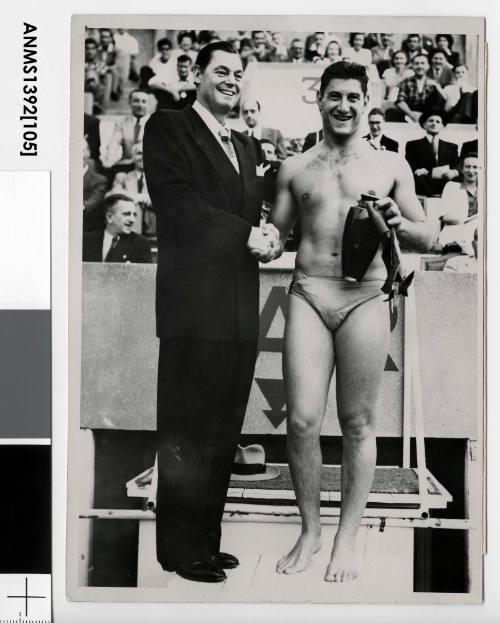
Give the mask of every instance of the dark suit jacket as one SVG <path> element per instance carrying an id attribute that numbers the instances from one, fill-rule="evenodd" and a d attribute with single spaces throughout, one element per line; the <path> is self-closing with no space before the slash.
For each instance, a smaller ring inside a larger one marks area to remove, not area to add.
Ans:
<path id="1" fill-rule="evenodd" d="M 103 199 L 107 188 L 108 182 L 106 177 L 96 172 L 94 163 L 90 161 L 86 172 L 83 177 L 83 203 L 84 207 L 83 216 L 83 231 L 85 232 L 104 229 L 104 216 L 101 209 Z"/>
<path id="2" fill-rule="evenodd" d="M 478 154 L 478 139 L 473 139 L 475 140 L 464 142 L 462 145 L 460 153 L 460 159 L 461 159 L 465 156 L 463 155 L 470 153 L 474 153 Z"/>
<path id="3" fill-rule="evenodd" d="M 151 247 L 147 239 L 132 231 L 130 234 L 125 234 L 120 237 L 115 247 L 107 256 L 106 262 L 123 263 L 152 263 Z M 102 256 L 104 231 L 92 231 L 84 234 L 83 238 L 82 259 L 85 262 L 102 262 Z"/>
<path id="4" fill-rule="evenodd" d="M 249 253 L 246 246 L 252 226 L 258 226 L 262 200 L 257 188 L 255 140 L 239 132 L 232 132 L 232 142 L 239 161 L 240 176 L 235 170 L 224 150 L 195 111 L 190 107 L 180 111 L 156 111 L 146 125 L 144 140 L 144 165 L 148 188 L 157 219 L 158 257 L 156 304 L 158 337 L 211 340 L 256 340 L 258 331 L 258 302 L 259 282 L 258 263 Z"/>
<path id="5" fill-rule="evenodd" d="M 307 134 L 304 141 L 302 152 L 303 153 L 307 151 L 323 139 L 323 131 L 321 128 L 320 130 L 313 132 Z"/>
<path id="6" fill-rule="evenodd" d="M 382 135 L 380 143 L 386 150 L 396 152 L 397 154 L 399 147 L 399 143 L 396 141 L 384 135 Z M 363 136 L 364 139 L 369 140 L 370 136 L 370 134 Z"/>
<path id="7" fill-rule="evenodd" d="M 414 176 L 417 194 L 426 196 L 439 195 L 442 193 L 446 180 L 431 180 L 431 171 L 434 167 L 448 164 L 451 169 L 456 169 L 458 165 L 458 145 L 439 139 L 438 154 L 437 162 L 431 145 L 426 136 L 421 139 L 410 141 L 406 144 L 406 158 L 413 172 L 423 167 L 429 171 L 429 175 L 421 176 Z"/>

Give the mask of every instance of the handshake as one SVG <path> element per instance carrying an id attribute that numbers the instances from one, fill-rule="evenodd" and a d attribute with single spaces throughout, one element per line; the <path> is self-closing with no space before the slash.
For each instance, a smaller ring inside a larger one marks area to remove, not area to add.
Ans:
<path id="1" fill-rule="evenodd" d="M 270 223 L 266 223 L 259 227 L 253 227 L 247 242 L 247 247 L 252 255 L 260 262 L 265 263 L 272 261 L 281 255 L 283 251 L 280 239 L 279 232 L 275 226 Z"/>

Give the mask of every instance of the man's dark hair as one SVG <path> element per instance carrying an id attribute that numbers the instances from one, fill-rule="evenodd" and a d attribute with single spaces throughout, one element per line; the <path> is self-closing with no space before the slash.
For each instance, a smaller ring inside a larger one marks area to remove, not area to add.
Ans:
<path id="1" fill-rule="evenodd" d="M 215 31 L 211 30 L 200 30 L 198 34 L 198 42 L 200 46 L 204 46 L 208 44 L 214 40 L 219 38 L 218 35 Z"/>
<path id="2" fill-rule="evenodd" d="M 237 51 L 235 49 L 232 44 L 226 41 L 215 41 L 217 42 L 210 43 L 203 47 L 199 52 L 196 59 L 196 64 L 199 68 L 202 73 L 211 61 L 212 55 L 215 51 L 222 51 L 238 55 Z"/>
<path id="3" fill-rule="evenodd" d="M 252 41 L 248 38 L 244 38 L 240 40 L 240 50 L 244 47 L 248 47 L 252 48 L 253 46 Z"/>
<path id="4" fill-rule="evenodd" d="M 177 59 L 177 64 L 181 63 L 188 62 L 191 64 L 192 64 L 192 60 L 190 56 L 186 54 L 181 54 Z"/>
<path id="5" fill-rule="evenodd" d="M 431 52 L 429 56 L 429 58 L 431 61 L 436 54 L 440 54 L 444 56 L 444 57 L 446 61 L 446 55 L 444 51 L 438 48 L 434 48 Z"/>
<path id="6" fill-rule="evenodd" d="M 413 57 L 412 62 L 416 62 L 414 61 L 419 58 L 423 58 L 429 62 L 429 60 L 428 55 L 427 55 L 423 53 L 418 53 Z"/>
<path id="7" fill-rule="evenodd" d="M 385 121 L 385 113 L 379 108 L 373 108 L 369 111 L 368 115 L 368 119 L 371 117 L 369 116 L 377 115 L 382 116 L 382 117 Z"/>
<path id="8" fill-rule="evenodd" d="M 478 158 L 478 153 L 476 152 L 466 152 L 461 158 L 461 165 L 463 165 L 463 162 L 468 158 Z"/>
<path id="9" fill-rule="evenodd" d="M 345 61 L 339 61 L 328 66 L 323 73 L 321 77 L 320 90 L 320 95 L 323 95 L 326 88 L 332 79 L 350 80 L 349 79 L 359 80 L 363 94 L 367 95 L 368 79 L 365 66 Z"/>
<path id="10" fill-rule="evenodd" d="M 97 41 L 93 38 L 86 38 L 85 41 L 85 46 L 89 45 L 93 45 L 96 47 L 98 47 L 98 45 Z"/>
<path id="11" fill-rule="evenodd" d="M 129 102 L 131 102 L 133 94 L 138 93 L 144 93 L 145 95 L 149 95 L 149 92 L 145 89 L 141 88 L 137 88 L 130 91 L 129 96 Z"/>
<path id="12" fill-rule="evenodd" d="M 252 39 L 254 38 L 257 33 L 263 33 L 265 36 L 265 31 L 263 30 L 255 30 L 251 32 L 251 35 Z"/>
<path id="13" fill-rule="evenodd" d="M 421 35 L 417 33 L 407 34 L 407 39 L 413 38 L 414 37 L 418 37 L 421 42 Z"/>
<path id="14" fill-rule="evenodd" d="M 114 208 L 116 204 L 120 201 L 126 201 L 130 202 L 135 205 L 133 199 L 129 195 L 122 193 L 113 193 L 108 195 L 103 199 L 102 209 L 104 214 L 110 213 L 114 213 Z"/>
<path id="15" fill-rule="evenodd" d="M 261 145 L 265 144 L 269 144 L 273 146 L 276 150 L 276 144 L 272 141 L 271 140 L 266 138 L 263 138 L 259 141 Z M 469 153 L 468 155 L 470 155 Z"/>
<path id="16" fill-rule="evenodd" d="M 158 41 L 156 45 L 158 51 L 161 51 L 161 48 L 168 45 L 170 50 L 171 48 L 172 50 L 172 44 L 170 40 L 170 39 L 166 38 L 166 37 L 159 40 Z"/>

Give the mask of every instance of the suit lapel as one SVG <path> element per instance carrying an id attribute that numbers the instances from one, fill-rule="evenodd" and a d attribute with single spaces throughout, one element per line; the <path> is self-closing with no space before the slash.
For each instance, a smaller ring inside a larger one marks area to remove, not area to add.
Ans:
<path id="1" fill-rule="evenodd" d="M 250 183 L 253 177 L 256 175 L 255 170 L 256 162 L 251 153 L 247 152 L 253 148 L 248 144 L 244 144 L 237 135 L 233 133 L 233 143 L 238 160 L 241 180 L 242 203 L 242 217 L 251 222 L 254 222 L 254 212 L 255 198 L 254 191 L 256 185 Z"/>
<path id="2" fill-rule="evenodd" d="M 450 159 L 449 160 L 448 144 L 440 139 L 438 145 L 438 165 L 440 161 L 441 162 L 449 163 Z"/>
<path id="3" fill-rule="evenodd" d="M 196 112 L 189 108 L 184 110 L 190 122 L 189 127 L 193 138 L 202 150 L 224 185 L 228 194 L 230 185 L 230 176 L 237 174 L 225 151 Z"/>

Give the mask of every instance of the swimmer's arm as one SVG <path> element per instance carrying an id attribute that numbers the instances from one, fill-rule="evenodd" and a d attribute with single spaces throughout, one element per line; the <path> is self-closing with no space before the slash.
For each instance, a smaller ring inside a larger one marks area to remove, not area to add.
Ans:
<path id="1" fill-rule="evenodd" d="M 415 192 L 413 174 L 407 162 L 403 158 L 395 157 L 397 163 L 395 179 L 392 196 L 397 207 L 394 211 L 391 207 L 383 214 L 389 225 L 395 226 L 399 239 L 416 251 L 426 252 L 432 247 L 432 231 L 426 220 L 425 213 Z"/>
<path id="2" fill-rule="evenodd" d="M 283 252 L 287 238 L 297 218 L 297 207 L 291 191 L 291 183 L 294 169 L 293 162 L 294 158 L 290 158 L 283 162 L 278 173 L 276 198 L 270 213 L 269 220 L 279 231 L 281 252 Z"/>

